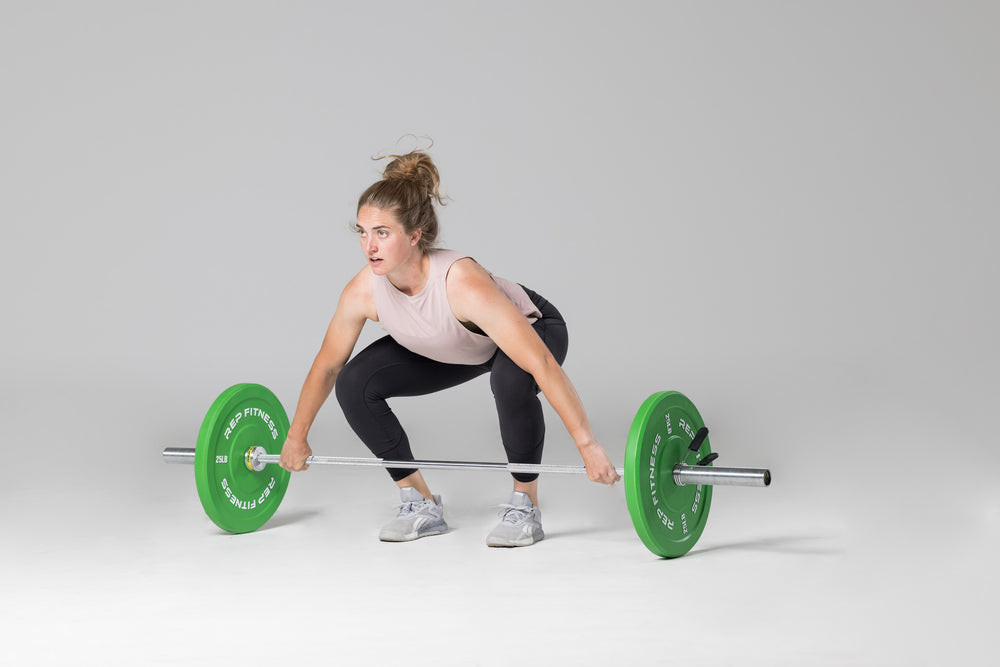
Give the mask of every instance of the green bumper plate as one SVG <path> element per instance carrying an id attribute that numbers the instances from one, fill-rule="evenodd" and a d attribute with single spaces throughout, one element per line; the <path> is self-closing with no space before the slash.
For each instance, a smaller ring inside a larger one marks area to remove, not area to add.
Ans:
<path id="1" fill-rule="evenodd" d="M 288 418 L 280 402 L 270 390 L 258 384 L 238 384 L 227 389 L 214 401 L 203 422 L 199 433 L 195 456 L 195 474 L 198 493 L 205 512 L 218 527 L 233 533 L 246 533 L 258 529 L 271 517 L 281 502 L 289 482 L 290 473 L 276 465 L 270 465 L 260 472 L 251 471 L 246 464 L 246 453 L 252 446 L 261 446 L 270 453 L 280 452 L 289 428 Z"/>
<path id="2" fill-rule="evenodd" d="M 673 480 L 673 465 L 682 461 L 692 465 L 711 452 L 707 437 L 697 453 L 689 452 L 688 448 L 698 430 L 705 425 L 693 402 L 679 392 L 666 391 L 654 394 L 644 401 L 633 421 L 627 441 L 625 461 L 625 485 L 628 508 L 636 531 L 648 549 L 660 557 L 680 557 L 692 548 L 703 532 L 711 503 L 712 487 L 708 485 L 676 485 Z"/>

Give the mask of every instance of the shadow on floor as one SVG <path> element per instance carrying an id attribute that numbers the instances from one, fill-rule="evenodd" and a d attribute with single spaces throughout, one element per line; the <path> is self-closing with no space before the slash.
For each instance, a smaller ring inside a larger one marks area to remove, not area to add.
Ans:
<path id="1" fill-rule="evenodd" d="M 622 531 L 614 531 L 602 526 L 582 526 L 568 529 L 564 528 L 552 530 L 544 528 L 545 534 L 547 539 L 570 537 L 574 536 L 593 535 L 603 534 L 607 536 L 615 532 L 620 533 Z M 630 539 L 635 537 L 634 533 L 630 535 Z M 611 539 L 609 536 L 604 539 Z"/>
<path id="2" fill-rule="evenodd" d="M 283 527 L 305 521 L 311 518 L 322 514 L 321 510 L 300 510 L 298 511 L 282 512 L 280 516 L 274 517 L 256 532 L 261 532 Z"/>
<path id="3" fill-rule="evenodd" d="M 845 555 L 847 550 L 842 547 L 829 544 L 835 538 L 825 535 L 812 535 L 808 536 L 795 535 L 791 536 L 778 536 L 711 546 L 702 548 L 694 547 L 684 558 L 691 558 L 717 551 L 742 550 L 748 550 L 801 555 L 836 556 Z"/>

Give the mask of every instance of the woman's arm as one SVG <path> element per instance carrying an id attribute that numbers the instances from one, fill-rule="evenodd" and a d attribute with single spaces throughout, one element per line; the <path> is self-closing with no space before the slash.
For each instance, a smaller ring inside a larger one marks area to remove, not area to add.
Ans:
<path id="1" fill-rule="evenodd" d="M 306 377 L 281 455 L 280 466 L 291 471 L 299 471 L 308 469 L 304 462 L 312 452 L 307 440 L 308 433 L 317 414 L 334 387 L 337 376 L 347 362 L 367 319 L 376 319 L 369 267 L 366 267 L 349 282 L 342 293 L 320 349 Z"/>
<path id="2" fill-rule="evenodd" d="M 539 387 L 563 422 L 585 462 L 589 479 L 611 485 L 620 479 L 606 453 L 596 439 L 579 396 L 566 374 L 525 317 L 500 289 L 485 270 L 472 259 L 466 258 L 453 263 L 447 278 L 447 293 L 453 314 L 461 321 L 472 321 L 487 335 L 521 368 L 532 375 Z"/>

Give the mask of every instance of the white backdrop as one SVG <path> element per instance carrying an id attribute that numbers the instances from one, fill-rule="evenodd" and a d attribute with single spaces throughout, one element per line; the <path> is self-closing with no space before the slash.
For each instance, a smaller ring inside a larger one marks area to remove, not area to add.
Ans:
<path id="1" fill-rule="evenodd" d="M 771 467 L 776 485 L 747 501 L 753 516 L 731 518 L 764 539 L 789 520 L 806 534 L 814 524 L 872 585 L 859 588 L 858 607 L 883 609 L 878 620 L 895 633 L 880 656 L 923 656 L 956 640 L 932 639 L 930 629 L 960 634 L 974 648 L 998 576 L 984 565 L 1000 544 L 1000 452 L 993 418 L 998 397 L 997 219 L 1000 172 L 998 8 L 986 2 L 571 3 L 259 2 L 5 2 L 0 11 L 0 276 L 3 284 L 0 401 L 10 514 L 4 573 L 21 601 L 35 598 L 46 567 L 101 533 L 127 551 L 132 520 L 151 530 L 165 517 L 197 523 L 195 508 L 173 504 L 194 488 L 158 460 L 162 446 L 192 444 L 202 415 L 217 393 L 237 381 L 270 385 L 290 411 L 343 286 L 364 262 L 349 226 L 357 197 L 385 165 L 368 158 L 432 141 L 450 204 L 441 211 L 444 245 L 468 252 L 495 273 L 524 283 L 556 303 L 570 324 L 567 368 L 612 459 L 623 460 L 625 431 L 642 398 L 659 389 L 682 389 L 701 407 L 723 464 Z M 486 380 L 436 396 L 402 401 L 396 407 L 420 456 L 482 460 L 502 457 Z M 332 404 L 314 426 L 313 445 L 324 454 L 365 453 Z M 547 462 L 575 463 L 573 445 L 550 410 Z M 13 604 L 5 624 L 38 629 L 44 617 L 19 616 Z M 853 654 L 864 663 L 883 639 L 875 632 Z M 27 661 L 33 646 L 15 641 L 2 648 Z M 904 639 L 920 622 L 927 631 L 916 649 Z M 301 482 L 320 494 L 322 477 Z"/>

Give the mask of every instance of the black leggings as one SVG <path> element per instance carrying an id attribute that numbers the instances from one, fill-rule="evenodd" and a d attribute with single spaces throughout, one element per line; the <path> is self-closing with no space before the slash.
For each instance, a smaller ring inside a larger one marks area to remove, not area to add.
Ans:
<path id="1" fill-rule="evenodd" d="M 531 375 L 520 368 L 503 351 L 499 350 L 486 362 L 478 365 L 448 364 L 432 360 L 407 350 L 390 337 L 386 336 L 368 346 L 347 363 L 338 376 L 335 385 L 336 396 L 349 423 L 359 437 L 377 457 L 390 460 L 414 460 L 406 433 L 385 400 L 393 397 L 425 395 L 461 384 L 489 371 L 498 414 L 500 431 L 508 462 L 537 464 L 541 462 L 545 428 L 541 403 L 538 398 L 539 388 Z M 532 325 L 560 365 L 565 359 L 568 347 L 568 334 L 565 322 L 557 309 L 542 297 L 525 288 L 526 293 L 543 316 Z M 415 469 L 392 468 L 387 470 L 395 482 L 413 473 Z M 537 478 L 537 474 L 512 473 L 519 482 L 530 482 Z"/>

